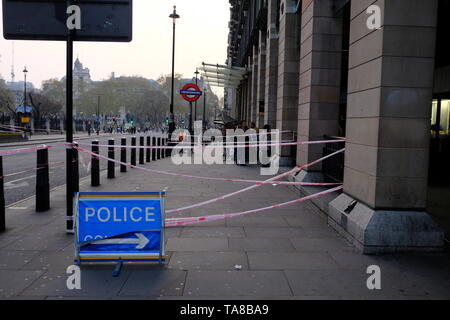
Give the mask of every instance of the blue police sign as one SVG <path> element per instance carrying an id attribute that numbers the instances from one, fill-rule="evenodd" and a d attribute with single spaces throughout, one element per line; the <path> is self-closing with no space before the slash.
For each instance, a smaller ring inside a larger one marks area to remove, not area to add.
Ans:
<path id="1" fill-rule="evenodd" d="M 83 261 L 157 261 L 161 263 L 164 259 L 164 192 L 157 193 L 79 193 L 77 197 L 75 222 L 76 238 L 75 260 L 79 263 Z"/>

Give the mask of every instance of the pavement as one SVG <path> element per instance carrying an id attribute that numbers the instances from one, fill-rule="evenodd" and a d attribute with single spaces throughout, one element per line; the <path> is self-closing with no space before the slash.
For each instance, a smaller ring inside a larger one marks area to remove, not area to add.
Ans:
<path id="1" fill-rule="evenodd" d="M 74 263 L 74 236 L 65 232 L 65 187 L 61 186 L 51 192 L 51 210 L 41 213 L 34 212 L 34 197 L 11 205 L 6 210 L 7 230 L 0 234 L 0 299 L 222 299 L 226 300 L 349 299 L 450 299 L 450 257 L 448 253 L 419 254 L 412 253 L 377 256 L 364 256 L 328 226 L 326 218 L 317 206 L 309 201 L 250 215 L 196 225 L 166 229 L 166 242 L 168 259 L 164 265 L 145 263 L 125 263 L 119 277 L 112 277 L 113 263 L 86 263 L 81 265 L 81 290 L 68 290 L 66 268 Z M 101 187 L 92 188 L 89 177 L 80 180 L 80 191 L 167 191 L 166 208 L 173 209 L 210 199 L 244 188 L 249 184 L 180 178 L 131 169 L 121 174 L 116 167 L 116 178 L 108 180 L 104 170 L 101 176 Z M 197 216 L 235 212 L 277 204 L 302 197 L 297 189 L 289 186 L 264 185 L 231 198 L 202 207 L 174 214 L 168 217 Z M 175 165 L 167 158 L 143 165 L 154 169 L 205 176 L 263 180 L 268 178 L 260 176 L 258 167 L 227 165 Z M 367 268 L 373 265 L 379 266 L 381 273 L 381 290 L 369 290 Z"/>

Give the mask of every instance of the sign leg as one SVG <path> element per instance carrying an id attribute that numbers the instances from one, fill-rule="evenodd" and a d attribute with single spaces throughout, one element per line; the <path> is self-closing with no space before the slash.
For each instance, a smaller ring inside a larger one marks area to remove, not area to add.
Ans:
<path id="1" fill-rule="evenodd" d="M 114 268 L 113 273 L 112 271 L 112 276 L 114 277 L 118 277 L 120 274 L 123 263 L 122 261 L 119 261 Z"/>

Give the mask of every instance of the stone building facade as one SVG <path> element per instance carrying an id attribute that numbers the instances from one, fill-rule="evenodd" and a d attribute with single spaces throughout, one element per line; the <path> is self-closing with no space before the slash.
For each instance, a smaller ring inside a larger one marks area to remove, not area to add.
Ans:
<path id="1" fill-rule="evenodd" d="M 365 253 L 374 253 L 409 250 L 441 250 L 444 243 L 444 234 L 431 218 L 427 209 L 430 185 L 436 182 L 450 188 L 448 164 L 450 149 L 450 56 L 448 52 L 446 36 L 450 28 L 446 22 L 446 15 L 450 13 L 450 0 L 229 0 L 231 7 L 228 66 L 247 67 L 248 75 L 233 92 L 232 109 L 237 119 L 255 122 L 260 127 L 267 124 L 276 129 L 295 132 L 298 141 L 322 140 L 326 137 L 345 137 L 345 160 L 342 166 L 343 192 L 335 196 L 326 209 L 330 225 L 351 241 Z M 299 166 L 323 157 L 324 145 L 301 145 L 294 154 L 290 149 L 282 150 L 282 157 L 289 158 Z M 324 181 L 326 173 L 321 162 L 296 176 L 296 181 Z"/>

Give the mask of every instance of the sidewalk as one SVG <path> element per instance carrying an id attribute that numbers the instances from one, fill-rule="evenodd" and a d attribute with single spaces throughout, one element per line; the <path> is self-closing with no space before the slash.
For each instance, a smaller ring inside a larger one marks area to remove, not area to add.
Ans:
<path id="1" fill-rule="evenodd" d="M 82 264 L 81 290 L 68 290 L 66 268 L 73 263 L 73 236 L 65 233 L 65 186 L 51 192 L 51 210 L 44 213 L 34 213 L 34 198 L 15 204 L 7 209 L 7 231 L 0 235 L 0 299 L 256 299 L 450 299 L 450 258 L 448 254 L 404 254 L 380 256 L 363 256 L 330 228 L 320 210 L 310 201 L 247 216 L 191 226 L 166 229 L 167 262 L 164 266 L 134 263 L 125 263 L 118 278 L 111 277 L 114 264 Z M 137 169 L 128 169 L 128 173 L 120 173 L 116 166 L 116 179 L 108 181 L 102 171 L 101 187 L 90 188 L 90 178 L 81 180 L 80 191 L 167 191 L 166 209 L 172 209 L 200 202 L 244 188 L 249 184 L 177 178 L 143 172 Z M 267 206 L 299 198 L 301 194 L 294 187 L 265 185 L 217 203 L 172 215 L 167 217 L 195 216 L 235 212 Z M 262 180 L 268 178 L 260 176 L 258 168 L 229 165 L 208 165 L 175 166 L 168 158 L 144 165 L 156 169 L 205 176 Z M 381 269 L 381 290 L 368 290 L 366 269 L 371 265 L 378 265 Z"/>

